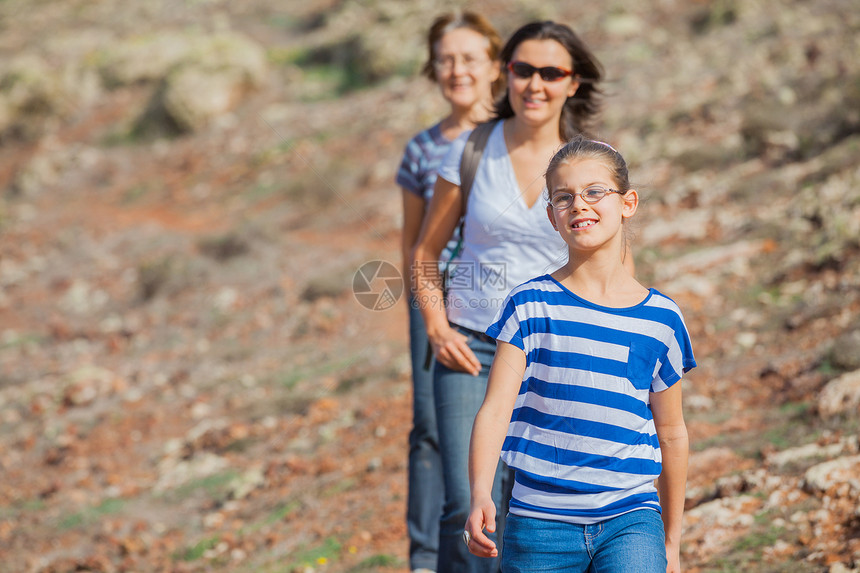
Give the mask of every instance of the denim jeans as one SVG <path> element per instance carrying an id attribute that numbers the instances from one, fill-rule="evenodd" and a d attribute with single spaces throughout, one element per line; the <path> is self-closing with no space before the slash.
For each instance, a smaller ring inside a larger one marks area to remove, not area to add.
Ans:
<path id="1" fill-rule="evenodd" d="M 427 334 L 422 316 L 414 301 L 409 300 L 409 325 L 413 388 L 413 424 L 409 436 L 407 518 L 410 569 L 436 569 L 439 539 L 439 528 L 444 490 L 434 399 L 432 369 L 425 369 L 425 359 L 429 351 Z"/>
<path id="2" fill-rule="evenodd" d="M 665 573 L 667 565 L 663 524 L 659 512 L 648 509 L 633 511 L 597 524 L 584 525 L 513 515 L 508 516 L 505 534 L 505 551 L 502 557 L 501 569 L 503 573 L 548 572 L 564 571 L 575 573 Z"/>
<path id="3" fill-rule="evenodd" d="M 437 419 L 445 487 L 445 499 L 440 527 L 438 573 L 487 573 L 499 571 L 499 558 L 483 558 L 472 555 L 463 541 L 463 534 L 470 507 L 470 489 L 468 477 L 468 454 L 472 428 L 475 417 L 483 401 L 490 367 L 496 348 L 495 342 L 470 335 L 470 331 L 458 329 L 469 337 L 469 346 L 483 365 L 479 376 L 452 370 L 437 362 L 434 369 L 434 385 Z M 497 512 L 496 534 L 488 534 L 500 548 L 507 506 L 503 497 L 503 490 L 509 492 L 506 466 L 499 461 L 492 493 Z"/>

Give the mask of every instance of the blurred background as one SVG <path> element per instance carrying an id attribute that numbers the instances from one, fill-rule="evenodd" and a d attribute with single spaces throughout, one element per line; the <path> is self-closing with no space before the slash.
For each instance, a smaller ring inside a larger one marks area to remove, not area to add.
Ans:
<path id="1" fill-rule="evenodd" d="M 575 3 L 516 0 L 461 2 L 350 0 L 228 2 L 219 0 L 1 0 L 0 16 L 0 569 L 11 572 L 122 571 L 344 572 L 406 571 L 405 476 L 411 405 L 405 302 L 371 308 L 356 294 L 385 293 L 386 281 L 355 273 L 371 261 L 399 264 L 400 194 L 393 180 L 405 143 L 414 133 L 438 120 L 447 109 L 435 86 L 420 76 L 427 27 L 440 12 L 466 7 L 485 13 L 504 36 L 533 19 L 556 19 L 572 26 L 593 49 L 606 70 L 606 106 L 596 134 L 623 152 L 646 202 L 639 212 L 634 249 L 639 279 L 674 298 L 685 312 L 699 365 L 684 385 L 692 452 L 682 559 L 688 572 L 860 572 L 860 65 L 860 7 L 855 0 L 670 0 Z"/>

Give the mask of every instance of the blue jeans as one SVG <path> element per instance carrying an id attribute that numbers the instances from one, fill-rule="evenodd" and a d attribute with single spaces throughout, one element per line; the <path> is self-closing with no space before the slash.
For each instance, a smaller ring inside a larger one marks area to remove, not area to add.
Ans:
<path id="1" fill-rule="evenodd" d="M 425 368 L 425 358 L 430 351 L 423 318 L 414 301 L 409 300 L 409 324 L 413 390 L 413 424 L 409 436 L 407 522 L 409 540 L 410 569 L 426 568 L 432 570 L 436 568 L 439 539 L 439 528 L 444 490 L 434 399 L 432 370 Z"/>
<path id="2" fill-rule="evenodd" d="M 499 571 L 499 558 L 482 558 L 470 554 L 463 540 L 463 534 L 470 507 L 470 489 L 468 477 L 468 453 L 473 423 L 485 395 L 490 365 L 496 350 L 495 341 L 481 339 L 465 329 L 458 329 L 469 337 L 469 346 L 483 365 L 479 376 L 452 370 L 437 362 L 434 369 L 434 385 L 437 419 L 445 487 L 445 499 L 440 527 L 438 573 L 487 573 Z M 500 549 L 508 497 L 503 495 L 503 491 L 510 492 L 506 466 L 499 461 L 492 493 L 497 512 L 496 534 L 487 534 L 496 542 Z"/>
<path id="3" fill-rule="evenodd" d="M 507 519 L 501 568 L 504 573 L 519 573 L 545 571 L 552 572 L 560 571 L 590 573 L 665 573 L 667 565 L 663 524 L 659 512 L 643 508 L 593 525 L 581 525 L 521 516 L 510 514 Z"/>

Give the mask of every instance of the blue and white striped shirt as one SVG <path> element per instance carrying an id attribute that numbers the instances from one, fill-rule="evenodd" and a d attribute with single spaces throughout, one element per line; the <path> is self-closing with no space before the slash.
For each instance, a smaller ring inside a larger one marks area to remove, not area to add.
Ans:
<path id="1" fill-rule="evenodd" d="M 395 180 L 399 186 L 429 202 L 432 196 L 437 175 L 437 171 L 448 151 L 452 142 L 444 137 L 441 130 L 441 124 L 437 124 L 420 132 L 411 139 L 406 146 Z"/>
<path id="2" fill-rule="evenodd" d="M 646 508 L 661 511 L 654 481 L 661 474 L 662 458 L 650 406 L 650 393 L 663 391 L 681 379 L 683 374 L 696 366 L 689 336 L 679 307 L 669 298 L 652 288 L 644 301 L 630 308 L 608 308 L 588 302 L 568 290 L 547 274 L 514 288 L 486 334 L 519 347 L 526 353 L 526 368 L 502 451 L 502 458 L 516 473 L 510 510 L 513 514 L 585 524 L 599 522 L 634 510 Z"/>
<path id="3" fill-rule="evenodd" d="M 394 181 L 404 190 L 422 198 L 425 202 L 425 211 L 433 195 L 438 169 L 453 143 L 442 134 L 441 122 L 416 134 L 406 145 L 402 159 Z M 448 261 L 456 247 L 459 237 L 459 227 L 457 227 L 440 255 L 440 271 L 446 265 L 441 261 Z"/>

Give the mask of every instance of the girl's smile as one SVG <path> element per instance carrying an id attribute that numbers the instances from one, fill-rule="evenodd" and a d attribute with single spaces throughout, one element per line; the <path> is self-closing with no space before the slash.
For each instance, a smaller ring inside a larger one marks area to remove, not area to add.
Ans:
<path id="1" fill-rule="evenodd" d="M 623 221 L 634 213 L 638 204 L 638 194 L 632 190 L 622 193 L 618 192 L 610 170 L 603 161 L 596 159 L 582 159 L 560 165 L 547 183 L 551 202 L 546 209 L 551 222 L 571 249 L 571 256 L 574 251 L 593 252 L 603 248 L 620 249 L 623 244 Z M 583 198 L 584 193 L 588 201 Z"/>
<path id="2" fill-rule="evenodd" d="M 569 225 L 575 230 L 573 231 L 589 228 L 598 223 L 597 219 L 578 219 Z"/>

